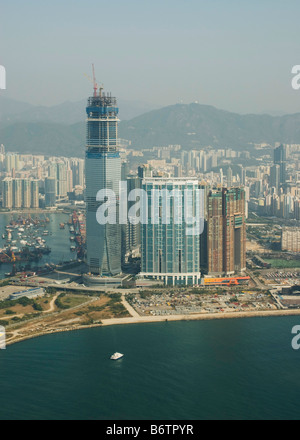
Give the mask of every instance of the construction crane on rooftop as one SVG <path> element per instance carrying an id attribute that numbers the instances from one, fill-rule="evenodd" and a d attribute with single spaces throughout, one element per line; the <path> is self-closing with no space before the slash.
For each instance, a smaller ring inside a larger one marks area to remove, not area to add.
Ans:
<path id="1" fill-rule="evenodd" d="M 92 64 L 92 68 L 93 78 L 90 78 L 86 73 L 85 75 L 93 84 L 94 93 L 94 97 L 97 97 L 98 88 L 98 84 L 96 79 L 95 70 L 94 64 Z M 102 95 L 103 85 L 101 85 L 99 89 L 99 96 L 101 97 Z"/>
<path id="2" fill-rule="evenodd" d="M 92 64 L 93 76 L 94 92 L 94 97 L 98 96 L 97 95 L 98 85 L 96 79 L 95 73 L 95 69 L 94 64 Z"/>

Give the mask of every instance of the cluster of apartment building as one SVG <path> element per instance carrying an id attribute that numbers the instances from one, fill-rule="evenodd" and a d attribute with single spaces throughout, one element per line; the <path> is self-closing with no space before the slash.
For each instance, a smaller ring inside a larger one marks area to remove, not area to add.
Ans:
<path id="1" fill-rule="evenodd" d="M 72 158 L 25 154 L 11 153 L 6 153 L 3 144 L 0 147 L 0 174 L 2 182 L 2 207 L 7 209 L 34 208 L 51 208 L 61 201 L 65 201 L 77 198 L 83 200 L 83 196 L 85 180 L 84 167 L 84 160 L 79 158 Z"/>
<path id="2" fill-rule="evenodd" d="M 182 177 L 159 177 L 152 163 L 151 169 L 148 165 L 139 165 L 137 175 L 127 175 L 128 189 L 140 188 L 146 196 L 146 215 L 139 212 L 139 219 L 138 223 L 131 222 L 129 217 L 127 225 L 123 227 L 123 255 L 141 255 L 141 272 L 140 276 L 160 280 L 172 285 L 199 284 L 201 279 L 204 275 L 217 276 L 240 274 L 246 269 L 246 193 L 244 187 L 214 187 L 200 181 L 196 178 Z M 191 226 L 185 221 L 177 221 L 185 218 L 185 211 L 190 210 L 196 220 L 191 234 Z M 128 205 L 128 213 L 135 202 L 131 201 Z M 169 197 L 167 207 L 164 193 Z M 179 192 L 180 199 L 175 198 Z"/>

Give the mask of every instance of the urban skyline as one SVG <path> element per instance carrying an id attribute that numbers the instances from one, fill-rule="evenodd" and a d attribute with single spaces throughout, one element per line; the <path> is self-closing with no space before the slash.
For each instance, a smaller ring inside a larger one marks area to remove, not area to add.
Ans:
<path id="1" fill-rule="evenodd" d="M 299 1 L 264 0 L 248 2 L 216 0 L 114 1 L 54 0 L 50 3 L 17 0 L 1 5 L 0 50 L 0 326 L 0 420 L 99 420 L 101 435 L 199 435 L 201 420 L 299 420 L 300 278 L 300 65 L 298 33 Z"/>
<path id="2" fill-rule="evenodd" d="M 85 159 L 73 157 L 36 155 L 7 152 L 4 145 L 0 145 L 0 170 L 2 181 L 2 212 L 13 216 L 2 237 L 4 247 L 0 253 L 1 263 L 13 265 L 9 278 L 25 289 L 5 296 L 7 303 L 3 310 L 14 310 L 14 303 L 31 301 L 38 315 L 46 295 L 53 295 L 54 318 L 58 314 L 61 321 L 49 321 L 49 331 L 67 330 L 70 322 L 76 322 L 72 329 L 101 326 L 111 319 L 118 323 L 159 321 L 254 316 L 275 316 L 285 311 L 293 315 L 298 307 L 297 298 L 290 300 L 300 281 L 300 273 L 294 269 L 286 273 L 288 282 L 277 279 L 273 261 L 289 262 L 291 254 L 298 263 L 300 227 L 298 222 L 300 214 L 299 167 L 300 144 L 256 144 L 253 151 L 239 151 L 226 147 L 216 149 L 210 146 L 186 150 L 178 144 L 137 150 L 131 147 L 128 139 L 118 140 L 118 108 L 116 99 L 94 83 L 94 96 L 89 98 L 87 107 Z M 59 224 L 60 229 L 70 234 L 70 248 L 76 258 L 59 264 L 45 264 L 42 276 L 32 271 L 29 262 L 39 260 L 53 251 L 47 245 L 49 215 L 69 215 L 69 220 Z M 35 315 L 33 329 L 29 313 L 23 316 L 24 323 L 17 333 L 8 333 L 13 321 L 0 319 L 5 326 L 7 344 L 39 334 L 44 317 Z M 83 304 L 75 306 L 75 315 L 61 316 L 67 308 L 75 289 L 75 299 Z M 115 215 L 115 222 L 100 222 L 99 215 L 111 210 Z M 193 234 L 188 233 L 196 218 L 200 223 Z M 21 259 L 26 259 L 27 265 L 20 268 Z M 83 307 L 92 291 L 88 308 Z M 38 233 L 40 221 L 44 231 Z M 58 297 L 57 289 L 65 290 Z M 106 297 L 110 307 L 103 305 Z M 46 320 L 51 316 L 45 311 Z"/>

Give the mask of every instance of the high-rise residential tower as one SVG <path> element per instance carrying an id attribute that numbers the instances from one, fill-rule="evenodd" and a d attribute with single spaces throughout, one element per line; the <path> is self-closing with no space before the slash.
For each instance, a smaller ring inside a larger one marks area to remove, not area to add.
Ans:
<path id="1" fill-rule="evenodd" d="M 2 190 L 3 202 L 2 206 L 5 208 L 7 208 L 11 209 L 13 206 L 13 182 L 12 178 L 7 177 L 2 180 Z"/>
<path id="2" fill-rule="evenodd" d="M 281 170 L 280 165 L 276 164 L 274 164 L 270 169 L 270 186 L 276 188 L 277 194 L 279 193 L 280 181 Z"/>
<path id="3" fill-rule="evenodd" d="M 37 179 L 33 179 L 32 181 L 31 179 L 31 207 L 36 209 L 39 208 L 39 182 Z"/>
<path id="4" fill-rule="evenodd" d="M 58 163 L 57 164 L 57 196 L 60 197 L 65 197 L 67 194 L 67 167 L 65 163 L 64 162 L 60 162 Z"/>
<path id="5" fill-rule="evenodd" d="M 211 275 L 215 274 L 219 274 L 223 273 L 223 227 L 224 223 L 223 210 L 223 200 L 222 193 L 219 189 L 214 191 L 211 191 L 207 200 L 207 240 L 206 245 L 208 245 L 207 260 L 208 271 Z"/>
<path id="6" fill-rule="evenodd" d="M 229 167 L 227 171 L 227 187 L 230 188 L 232 187 L 233 179 L 233 175 L 231 167 Z"/>
<path id="7" fill-rule="evenodd" d="M 3 198 L 2 206 L 5 208 L 15 208 L 19 209 L 24 208 L 39 208 L 39 181 L 30 179 L 21 179 L 19 178 L 15 179 L 8 177 L 2 180 L 2 200 Z"/>
<path id="8" fill-rule="evenodd" d="M 246 237 L 245 214 L 245 192 L 243 188 L 235 188 L 233 189 L 223 189 L 223 197 L 224 233 L 223 239 L 224 251 L 223 257 L 224 267 L 224 271 L 227 275 L 229 274 L 240 273 L 246 269 Z"/>
<path id="9" fill-rule="evenodd" d="M 31 183 L 30 179 L 23 179 L 22 184 L 22 196 L 23 202 L 22 204 L 23 208 L 30 208 L 31 206 Z"/>
<path id="10" fill-rule="evenodd" d="M 20 207 L 21 209 L 23 204 L 22 201 L 22 179 L 13 179 L 13 202 L 14 208 L 20 209 Z"/>
<path id="11" fill-rule="evenodd" d="M 97 212 L 103 202 L 107 202 L 106 198 L 98 200 L 97 194 L 102 190 L 112 191 L 115 195 L 116 213 L 118 213 L 119 195 L 119 183 L 121 179 L 121 160 L 118 145 L 118 109 L 116 99 L 109 94 L 103 93 L 101 88 L 99 94 L 95 88 L 94 96 L 89 98 L 86 110 L 87 114 L 87 132 L 85 165 L 86 181 L 86 240 L 87 252 L 86 261 L 91 274 L 111 277 L 121 273 L 121 230 L 117 214 L 115 224 L 108 223 L 104 224 L 98 221 Z"/>
<path id="12" fill-rule="evenodd" d="M 207 270 L 210 275 L 231 275 L 242 272 L 246 269 L 246 249 L 245 202 L 245 190 L 242 188 L 234 188 L 228 189 L 224 188 L 210 191 L 207 200 Z"/>
<path id="13" fill-rule="evenodd" d="M 201 230 L 193 234 L 190 233 L 190 227 L 187 220 L 190 216 L 200 217 L 203 213 L 199 191 L 198 181 L 186 178 L 169 179 L 159 178 L 145 178 L 142 183 L 142 188 L 147 196 L 147 220 L 141 225 L 142 233 L 142 242 L 141 263 L 142 269 L 141 276 L 164 281 L 165 285 L 196 285 L 200 283 L 201 276 L 200 269 L 200 238 Z M 165 201 L 164 194 L 170 194 L 169 204 Z M 181 196 L 176 198 L 176 191 Z"/>
<path id="14" fill-rule="evenodd" d="M 54 207 L 56 203 L 56 179 L 53 177 L 47 177 L 45 180 L 45 203 L 46 207 Z"/>

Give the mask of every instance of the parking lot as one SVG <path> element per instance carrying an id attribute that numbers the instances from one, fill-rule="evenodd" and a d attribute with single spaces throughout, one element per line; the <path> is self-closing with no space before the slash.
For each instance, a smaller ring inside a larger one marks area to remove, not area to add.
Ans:
<path id="1" fill-rule="evenodd" d="M 300 271 L 298 270 L 273 270 L 271 271 L 263 271 L 261 275 L 263 277 L 267 284 L 275 284 L 286 285 L 284 284 L 292 285 L 296 285 L 300 284 Z"/>

